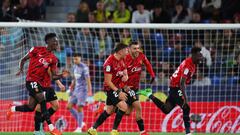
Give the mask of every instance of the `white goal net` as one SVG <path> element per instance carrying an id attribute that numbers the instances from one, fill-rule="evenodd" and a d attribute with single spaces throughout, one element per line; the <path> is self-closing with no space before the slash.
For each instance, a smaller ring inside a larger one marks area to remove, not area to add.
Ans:
<path id="1" fill-rule="evenodd" d="M 34 113 L 15 113 L 12 120 L 7 121 L 5 115 L 9 104 L 21 104 L 26 102 L 28 97 L 28 93 L 25 87 L 25 75 L 18 77 L 15 76 L 20 58 L 24 56 L 31 47 L 45 45 L 44 40 L 45 33 L 54 32 L 58 35 L 60 46 L 60 51 L 54 53 L 59 60 L 58 69 L 71 68 L 72 64 L 72 60 L 71 56 L 75 53 L 80 53 L 82 57 L 82 61 L 89 66 L 95 102 L 89 102 L 84 108 L 84 121 L 87 125 L 83 128 L 83 132 L 95 122 L 97 109 L 100 104 L 104 104 L 105 96 L 102 90 L 103 86 L 103 63 L 106 58 L 111 52 L 116 43 L 121 42 L 127 44 L 134 40 L 139 42 L 144 53 L 150 61 L 153 67 L 156 77 L 155 81 L 151 86 L 149 83 L 151 78 L 145 67 L 143 71 L 142 70 L 140 88 L 152 87 L 154 95 L 163 100 L 167 97 L 169 78 L 184 58 L 189 57 L 192 46 L 197 46 L 201 47 L 205 60 L 199 66 L 196 74 L 189 85 L 186 90 L 191 109 L 191 130 L 198 132 L 223 133 L 240 133 L 240 45 L 240 25 L 230 24 L 212 25 L 214 24 L 165 24 L 161 25 L 155 24 L 78 24 L 56 23 L 0 23 L 0 132 L 20 131 L 34 131 Z M 150 132 L 184 132 L 181 108 L 177 107 L 167 115 L 163 114 L 151 101 L 143 97 L 140 97 L 142 108 L 143 119 L 145 124 L 145 129 Z M 60 92 L 56 84 L 52 83 L 53 86 L 58 93 L 60 104 L 60 109 L 51 117 L 58 128 L 65 132 L 71 132 L 76 129 L 76 121 L 66 108 L 68 93 Z M 138 132 L 138 129 L 135 118 L 135 111 L 129 116 L 125 116 L 122 121 L 119 127 L 119 131 L 124 132 Z M 109 132 L 112 128 L 114 117 L 113 115 L 99 127 L 98 131 Z M 67 89 L 71 81 L 71 78 L 61 80 Z"/>

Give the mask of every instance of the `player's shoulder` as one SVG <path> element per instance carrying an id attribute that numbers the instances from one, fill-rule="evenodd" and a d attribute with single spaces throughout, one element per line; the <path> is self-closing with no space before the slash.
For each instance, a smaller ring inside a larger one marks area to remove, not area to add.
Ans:
<path id="1" fill-rule="evenodd" d="M 111 55 L 109 55 L 109 57 L 105 60 L 104 65 L 108 65 L 114 61 L 114 57 L 111 53 Z"/>

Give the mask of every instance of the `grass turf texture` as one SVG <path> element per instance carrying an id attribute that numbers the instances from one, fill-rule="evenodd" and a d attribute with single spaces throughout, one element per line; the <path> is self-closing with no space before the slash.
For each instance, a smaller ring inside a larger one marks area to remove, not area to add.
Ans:
<path id="1" fill-rule="evenodd" d="M 33 135 L 33 132 L 0 132 L 0 135 Z M 191 135 L 233 135 L 235 134 L 219 133 L 194 133 Z M 160 133 L 156 132 L 158 133 L 154 132 L 156 133 L 148 133 L 151 135 L 186 135 L 183 133 Z M 63 135 L 87 135 L 87 133 L 86 132 L 82 133 L 75 133 L 65 132 L 67 133 L 63 133 Z M 136 133 L 132 132 L 134 133 L 126 133 L 120 132 L 120 135 L 139 135 L 139 133 L 135 132 Z M 110 135 L 110 131 L 109 133 L 103 132 L 99 132 L 98 135 Z M 50 135 L 50 133 L 46 133 L 46 135 Z"/>

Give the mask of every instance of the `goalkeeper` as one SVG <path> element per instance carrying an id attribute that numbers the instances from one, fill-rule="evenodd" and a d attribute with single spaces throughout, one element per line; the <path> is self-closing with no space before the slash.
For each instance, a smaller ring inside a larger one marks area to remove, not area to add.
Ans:
<path id="1" fill-rule="evenodd" d="M 183 117 L 185 128 L 186 135 L 191 135 L 190 128 L 190 116 L 189 118 L 190 111 L 190 107 L 189 107 L 185 91 L 186 85 L 186 84 L 190 83 L 190 81 L 196 70 L 196 66 L 202 61 L 203 57 L 201 53 L 201 48 L 195 47 L 194 46 L 191 50 L 191 57 L 189 57 L 184 60 L 173 74 L 170 79 L 171 80 L 170 82 L 169 95 L 165 103 L 161 101 L 154 96 L 153 97 L 152 91 L 151 89 L 141 90 L 137 92 L 138 94 L 146 96 L 152 100 L 156 106 L 160 109 L 166 114 L 167 114 L 177 105 L 178 105 L 182 108 L 183 112 Z"/>

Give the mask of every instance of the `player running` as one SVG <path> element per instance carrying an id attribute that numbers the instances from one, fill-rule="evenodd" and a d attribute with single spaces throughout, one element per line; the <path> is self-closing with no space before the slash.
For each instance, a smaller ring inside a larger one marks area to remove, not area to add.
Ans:
<path id="1" fill-rule="evenodd" d="M 130 89 L 127 90 L 128 96 L 127 104 L 129 105 L 129 108 L 126 114 L 130 114 L 134 108 L 136 111 L 136 121 L 138 125 L 140 131 L 140 135 L 148 135 L 148 134 L 144 129 L 144 123 L 142 118 L 141 107 L 138 95 L 134 94 L 139 90 L 140 77 L 142 69 L 142 66 L 145 65 L 152 78 L 150 83 L 154 82 L 155 74 L 151 65 L 149 61 L 145 55 L 140 51 L 140 46 L 138 42 L 131 42 L 129 46 L 129 53 L 126 57 L 125 62 L 127 66 L 128 76 L 129 77 L 127 83 L 127 84 Z"/>
<path id="2" fill-rule="evenodd" d="M 146 96 L 152 100 L 156 106 L 160 109 L 166 114 L 167 114 L 177 105 L 178 105 L 182 108 L 183 112 L 183 117 L 185 128 L 186 135 L 191 135 L 190 128 L 190 118 L 189 116 L 190 112 L 190 108 L 188 104 L 188 102 L 185 91 L 186 85 L 186 84 L 190 83 L 190 80 L 195 72 L 196 72 L 196 66 L 202 61 L 203 57 L 201 53 L 201 48 L 195 47 L 193 47 L 191 51 L 191 57 L 186 58 L 180 65 L 170 78 L 170 82 L 169 95 L 165 103 L 161 101 L 154 96 L 153 97 L 152 91 L 151 89 L 141 90 L 136 93 Z"/>
<path id="3" fill-rule="evenodd" d="M 67 108 L 71 113 L 76 120 L 78 124 L 78 126 L 74 132 L 78 133 L 82 132 L 83 120 L 84 115 L 83 112 L 83 106 L 85 106 L 87 96 L 92 96 L 92 88 L 89 71 L 89 67 L 85 64 L 81 62 L 81 58 L 80 54 L 74 54 L 73 61 L 74 62 L 72 74 L 73 74 L 73 80 L 71 86 L 71 90 L 73 90 L 71 93 L 70 98 L 68 103 Z M 77 105 L 77 110 L 72 107 L 75 105 Z"/>
<path id="4" fill-rule="evenodd" d="M 28 53 L 20 60 L 19 66 L 19 70 L 16 75 L 21 75 L 19 74 L 23 73 L 23 69 L 24 65 L 27 60 L 30 60 L 26 79 L 26 87 L 29 92 L 29 99 L 27 104 L 19 106 L 11 106 L 8 111 L 7 114 L 7 119 L 11 119 L 10 118 L 14 111 L 15 113 L 16 111 L 23 112 L 27 112 L 34 111 L 35 108 L 37 104 L 40 104 L 42 115 L 46 121 L 48 125 L 51 134 L 54 135 L 61 135 L 61 132 L 56 129 L 52 123 L 50 119 L 50 115 L 47 109 L 46 104 L 46 99 L 44 93 L 44 87 L 43 87 L 46 82 L 45 81 L 45 77 L 48 73 L 48 68 L 50 67 L 52 75 L 52 79 L 55 80 L 68 76 L 68 72 L 63 72 L 62 74 L 58 74 L 56 73 L 57 67 L 57 59 L 55 55 L 54 56 L 53 51 L 57 50 L 59 46 L 58 43 L 58 39 L 55 33 L 48 33 L 45 37 L 45 41 L 47 45 L 46 47 L 42 46 L 40 46 L 32 47 Z"/>
<path id="5" fill-rule="evenodd" d="M 119 134 L 117 130 L 123 116 L 127 110 L 128 107 L 126 102 L 127 98 L 127 94 L 121 90 L 125 85 L 124 83 L 127 81 L 128 77 L 126 67 L 124 61 L 124 57 L 127 55 L 128 51 L 127 45 L 120 43 L 116 45 L 115 50 L 114 48 L 115 53 L 110 55 L 106 60 L 104 63 L 104 91 L 105 91 L 107 95 L 106 104 L 106 109 L 98 118 L 94 124 L 89 130 L 88 128 L 88 134 L 93 135 L 97 135 L 97 131 L 96 130 L 110 115 L 114 113 L 116 107 L 120 108 L 119 109 L 115 117 L 113 128 L 111 132 L 111 135 L 117 135 Z"/>

